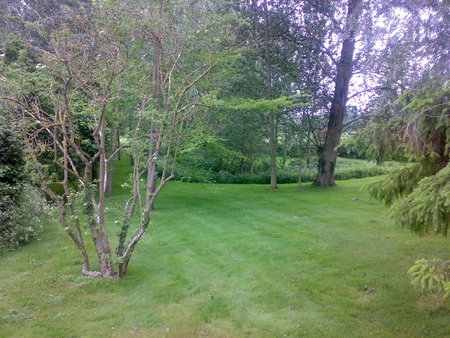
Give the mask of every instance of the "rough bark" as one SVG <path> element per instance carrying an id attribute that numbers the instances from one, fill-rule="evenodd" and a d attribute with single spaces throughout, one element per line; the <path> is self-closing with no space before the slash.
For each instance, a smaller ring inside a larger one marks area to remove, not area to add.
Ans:
<path id="1" fill-rule="evenodd" d="M 318 186 L 335 186 L 334 173 L 337 155 L 336 147 L 338 146 L 342 132 L 348 94 L 349 83 L 352 75 L 352 66 L 355 47 L 355 38 L 362 0 L 349 0 L 348 5 L 348 12 L 345 32 L 346 36 L 343 41 L 340 58 L 337 68 L 337 74 L 335 80 L 335 88 L 331 106 L 329 119 L 324 143 L 319 150 L 318 173 L 314 184 Z"/>

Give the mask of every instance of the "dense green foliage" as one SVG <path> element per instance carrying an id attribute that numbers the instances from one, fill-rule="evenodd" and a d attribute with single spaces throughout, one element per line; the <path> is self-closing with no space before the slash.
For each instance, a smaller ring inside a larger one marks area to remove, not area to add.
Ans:
<path id="1" fill-rule="evenodd" d="M 10 132 L 0 130 L 0 211 L 7 207 L 8 200 L 13 202 L 20 194 L 21 190 L 21 185 L 26 178 L 25 171 L 25 163 L 23 147 L 18 136 Z"/>
<path id="2" fill-rule="evenodd" d="M 174 179 L 185 182 L 234 184 L 270 184 L 270 174 L 266 169 L 262 172 L 253 174 L 247 173 L 232 173 L 225 171 L 213 172 L 208 167 L 200 166 L 193 166 L 192 161 L 185 166 L 182 162 L 176 167 Z M 376 165 L 363 160 L 357 160 L 341 158 L 338 163 L 335 175 L 337 179 L 342 180 L 375 176 L 386 174 L 401 165 L 393 162 Z M 298 183 L 298 162 L 291 159 L 277 175 L 279 184 Z M 310 168 L 306 168 L 301 172 L 302 182 L 313 182 L 316 175 L 316 169 Z M 260 164 L 264 169 L 264 162 Z"/>
<path id="3" fill-rule="evenodd" d="M 16 248 L 21 244 L 27 243 L 31 239 L 39 235 L 42 228 L 41 220 L 42 210 L 45 205 L 41 192 L 36 188 L 27 183 L 28 178 L 23 150 L 23 146 L 17 136 L 9 132 L 0 130 L 0 251 L 12 250 Z"/>
<path id="4" fill-rule="evenodd" d="M 15 249 L 20 245 L 27 243 L 32 239 L 38 237 L 42 231 L 43 225 L 43 219 L 46 214 L 46 202 L 42 195 L 42 192 L 34 186 L 28 184 L 20 187 L 20 193 L 13 203 L 9 203 L 6 208 L 0 210 L 0 251 L 7 251 Z"/>

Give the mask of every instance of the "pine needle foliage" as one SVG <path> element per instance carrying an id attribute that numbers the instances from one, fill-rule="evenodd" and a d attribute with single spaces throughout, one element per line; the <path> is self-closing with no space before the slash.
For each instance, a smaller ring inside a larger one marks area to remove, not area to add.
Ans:
<path id="1" fill-rule="evenodd" d="M 410 227 L 411 230 L 422 235 L 426 233 L 434 233 L 441 234 L 447 237 L 449 232 L 450 206 L 450 166 L 447 166 L 436 174 L 425 178 L 420 181 L 415 189 L 403 199 L 392 206 L 392 214 L 397 223 L 403 227 Z"/>
<path id="2" fill-rule="evenodd" d="M 428 260 L 424 259 L 418 259 L 415 263 L 408 271 L 408 273 L 412 279 L 412 283 L 415 287 L 419 287 L 424 290 L 427 290 L 431 292 L 443 292 L 443 298 L 446 299 L 450 297 L 450 260 L 432 259 Z"/>
<path id="3" fill-rule="evenodd" d="M 427 82 L 400 96 L 395 104 L 377 115 L 364 133 L 360 133 L 354 145 L 369 144 L 359 149 L 369 157 L 378 162 L 400 156 L 416 163 L 408 168 L 400 168 L 390 173 L 383 181 L 372 184 L 369 188 L 370 194 L 391 207 L 391 215 L 399 226 L 407 228 L 420 235 L 433 233 L 447 237 L 449 233 L 450 213 L 450 166 L 449 161 L 450 139 L 449 113 L 450 109 L 450 81 L 433 80 Z M 450 297 L 450 260 L 438 259 L 419 259 L 408 271 L 414 285 L 430 292 L 442 293 L 444 300 Z"/>
<path id="4" fill-rule="evenodd" d="M 372 184 L 369 188 L 370 194 L 392 208 L 392 214 L 398 225 L 408 228 L 420 235 L 431 233 L 447 236 L 449 231 L 449 219 L 450 211 L 449 194 L 450 170 L 448 166 L 449 161 L 450 135 L 449 111 L 450 105 L 450 82 L 436 79 L 427 81 L 400 96 L 394 104 L 377 113 L 373 118 L 373 122 L 362 132 L 357 135 L 353 145 L 366 145 L 358 150 L 372 160 L 380 162 L 401 156 L 414 163 L 408 167 L 394 170 L 382 181 Z"/>
<path id="5" fill-rule="evenodd" d="M 409 167 L 404 167 L 391 171 L 387 177 L 382 181 L 376 183 L 369 186 L 369 189 L 371 196 L 383 201 L 386 205 L 391 206 L 396 202 L 412 193 L 414 189 L 423 178 L 434 174 L 435 170 L 430 166 L 425 163 L 418 163 L 420 164 L 415 164 Z"/>

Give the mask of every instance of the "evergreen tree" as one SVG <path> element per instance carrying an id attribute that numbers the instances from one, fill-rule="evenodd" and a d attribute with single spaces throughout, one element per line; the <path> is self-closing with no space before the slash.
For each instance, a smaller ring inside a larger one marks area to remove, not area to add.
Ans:
<path id="1" fill-rule="evenodd" d="M 399 169 L 391 173 L 384 181 L 376 183 L 370 187 L 371 194 L 382 200 L 388 205 L 393 205 L 393 215 L 399 225 L 407 227 L 420 234 L 434 232 L 447 236 L 449 231 L 450 205 L 448 199 L 448 194 L 450 175 L 448 164 L 449 160 L 450 139 L 449 126 L 450 89 L 447 82 L 440 80 L 432 80 L 400 96 L 395 105 L 391 107 L 389 111 L 384 111 L 374 118 L 374 122 L 358 136 L 370 145 L 366 150 L 366 154 L 375 160 L 380 161 L 391 158 L 400 152 L 410 160 L 415 162 L 412 166 Z"/>

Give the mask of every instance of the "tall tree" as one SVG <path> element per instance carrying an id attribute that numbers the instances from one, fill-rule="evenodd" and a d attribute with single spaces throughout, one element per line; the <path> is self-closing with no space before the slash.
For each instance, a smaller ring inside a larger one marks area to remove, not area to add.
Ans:
<path id="1" fill-rule="evenodd" d="M 297 58 L 295 41 L 296 27 L 294 23 L 296 20 L 295 16 L 297 5 L 296 1 L 262 1 L 248 0 L 244 1 L 233 1 L 235 10 L 250 23 L 243 32 L 241 36 L 248 48 L 244 51 L 242 59 L 236 64 L 238 73 L 242 75 L 223 96 L 238 96 L 255 100 L 261 99 L 270 100 L 275 100 L 280 97 L 295 94 L 296 92 L 292 85 L 296 80 L 298 74 L 294 71 Z M 260 113 L 265 113 L 267 121 L 268 152 L 270 160 L 270 188 L 277 189 L 277 167 L 278 137 L 277 128 L 283 111 L 268 111 Z"/>
<path id="2" fill-rule="evenodd" d="M 335 86 L 334 93 L 331 105 L 328 124 L 324 143 L 321 147 L 318 162 L 318 173 L 314 184 L 320 186 L 335 186 L 334 173 L 337 156 L 336 148 L 340 142 L 340 138 L 342 133 L 348 94 L 350 80 L 352 76 L 352 70 L 355 47 L 355 40 L 362 9 L 362 0 L 348 0 L 347 16 L 340 57 L 336 70 Z"/>
<path id="3" fill-rule="evenodd" d="M 263 4 L 264 26 L 264 55 L 266 75 L 266 91 L 267 89 L 266 98 L 268 99 L 272 99 L 272 76 L 271 55 L 270 50 L 272 42 L 270 24 L 269 13 L 267 2 L 267 0 L 263 0 Z M 277 152 L 276 124 L 274 112 L 268 112 L 269 128 L 269 144 L 270 148 L 271 168 L 271 172 L 270 189 L 277 189 L 277 164 L 276 160 Z"/>

